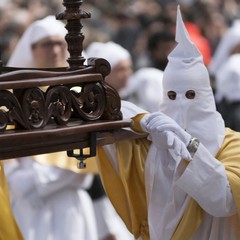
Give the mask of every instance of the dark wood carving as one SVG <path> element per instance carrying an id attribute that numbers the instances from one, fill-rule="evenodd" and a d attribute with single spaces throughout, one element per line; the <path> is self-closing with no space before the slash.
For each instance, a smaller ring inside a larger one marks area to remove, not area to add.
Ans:
<path id="1" fill-rule="evenodd" d="M 105 82 L 105 78 L 111 71 L 110 65 L 105 59 L 97 58 L 89 58 L 86 65 L 82 65 L 85 60 L 82 56 L 82 44 L 84 37 L 81 32 L 82 27 L 81 18 L 89 18 L 90 14 L 80 9 L 80 7 L 83 1 L 75 0 L 64 0 L 63 4 L 67 9 L 56 17 L 67 22 L 66 28 L 68 32 L 66 39 L 70 56 L 68 60 L 69 67 L 63 68 L 41 69 L 19 68 L 14 68 L 3 66 L 0 60 L 0 159 L 5 159 L 59 151 L 71 151 L 72 149 L 90 147 L 112 143 L 118 140 L 131 137 L 139 137 L 139 136 L 123 129 L 130 126 L 131 120 L 123 121 L 120 109 L 121 105 L 120 98 L 115 89 L 110 86 Z"/>
<path id="2" fill-rule="evenodd" d="M 29 129 L 39 129 L 45 127 L 51 120 L 55 120 L 56 124 L 61 125 L 65 125 L 69 122 L 71 118 L 87 121 L 98 120 L 121 120 L 122 116 L 120 110 L 120 97 L 116 91 L 104 81 L 104 74 L 110 71 L 110 65 L 103 59 L 90 59 L 92 65 L 81 70 L 59 73 L 36 70 L 19 70 L 0 75 L 0 108 L 0 112 L 3 117 L 1 131 L 5 130 L 7 125 L 11 124 L 18 128 Z M 103 69 L 103 74 L 96 72 Z M 46 90 L 41 89 L 47 86 Z M 96 65 L 94 61 L 98 62 Z"/>

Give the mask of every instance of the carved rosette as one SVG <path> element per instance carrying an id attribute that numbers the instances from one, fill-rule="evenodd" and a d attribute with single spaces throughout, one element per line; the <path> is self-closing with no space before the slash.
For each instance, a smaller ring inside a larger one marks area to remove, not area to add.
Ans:
<path id="1" fill-rule="evenodd" d="M 84 84 L 80 93 L 75 92 L 74 90 L 72 91 L 73 101 L 73 108 L 75 111 L 82 119 L 87 120 L 95 120 L 100 119 L 104 111 L 105 107 L 105 99 L 104 90 L 101 84 L 99 83 L 95 83 L 91 84 Z"/>

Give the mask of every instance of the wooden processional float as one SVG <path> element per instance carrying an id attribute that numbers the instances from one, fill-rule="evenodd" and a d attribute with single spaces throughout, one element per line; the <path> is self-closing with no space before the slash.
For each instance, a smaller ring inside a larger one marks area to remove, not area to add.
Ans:
<path id="1" fill-rule="evenodd" d="M 81 20 L 86 18 L 90 18 L 90 14 L 81 9 L 83 0 L 64 0 L 63 4 L 66 10 L 56 16 L 56 20 L 64 20 L 68 23 L 65 26 L 68 32 L 65 38 L 68 45 L 69 57 L 67 60 L 69 66 L 65 68 L 34 69 L 30 68 L 13 68 L 4 66 L 0 60 L 0 160 L 61 151 L 66 151 L 68 155 L 76 158 L 80 160 L 78 167 L 85 167 L 84 159 L 96 155 L 96 147 L 112 143 L 122 139 L 140 137 L 125 128 L 130 126 L 132 120 L 122 120 L 121 105 L 120 97 L 115 89 L 110 86 L 105 82 L 105 78 L 111 71 L 110 65 L 105 59 L 99 58 L 93 58 L 87 59 L 87 65 L 84 65 L 85 59 L 82 55 L 84 36 L 81 31 L 83 26 Z M 87 155 L 82 152 L 85 147 L 90 149 Z M 47 86 L 47 90 L 43 92 L 42 88 Z M 81 90 L 75 92 L 76 87 Z M 75 149 L 79 150 L 76 155 Z"/>

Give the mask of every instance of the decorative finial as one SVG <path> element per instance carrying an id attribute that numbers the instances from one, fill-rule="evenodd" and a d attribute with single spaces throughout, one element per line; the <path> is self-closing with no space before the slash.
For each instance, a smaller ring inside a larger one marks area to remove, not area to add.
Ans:
<path id="1" fill-rule="evenodd" d="M 66 60 L 69 64 L 70 68 L 70 70 L 75 70 L 80 68 L 83 67 L 83 62 L 84 64 L 85 59 L 82 55 L 83 48 L 83 44 L 84 36 L 81 30 L 83 26 L 81 23 L 81 19 L 90 18 L 91 14 L 84 11 L 80 8 L 82 3 L 83 3 L 83 0 L 63 0 L 63 4 L 66 8 L 66 10 L 55 17 L 59 20 L 67 20 L 67 23 L 65 27 L 68 31 L 68 32 L 65 38 L 67 42 L 68 46 L 68 50 L 70 54 L 70 57 Z"/>

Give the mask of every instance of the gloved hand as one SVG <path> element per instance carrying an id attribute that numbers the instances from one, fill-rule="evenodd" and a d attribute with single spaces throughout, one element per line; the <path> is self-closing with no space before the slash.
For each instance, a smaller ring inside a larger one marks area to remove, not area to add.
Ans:
<path id="1" fill-rule="evenodd" d="M 176 134 L 170 131 L 159 131 L 161 132 L 156 132 L 150 133 L 149 138 L 157 148 L 162 149 L 173 149 L 174 153 L 182 158 L 186 160 L 192 160 L 192 158 L 186 147 L 186 145 L 180 140 Z"/>
<path id="2" fill-rule="evenodd" d="M 185 131 L 172 119 L 166 115 L 160 112 L 156 112 L 148 115 L 142 120 L 141 125 L 150 135 L 149 137 L 150 139 L 156 147 L 161 148 L 173 149 L 176 155 L 180 156 L 185 159 L 188 160 L 192 160 L 191 156 L 186 147 L 189 143 L 192 136 Z"/>

